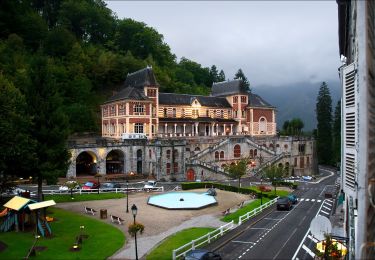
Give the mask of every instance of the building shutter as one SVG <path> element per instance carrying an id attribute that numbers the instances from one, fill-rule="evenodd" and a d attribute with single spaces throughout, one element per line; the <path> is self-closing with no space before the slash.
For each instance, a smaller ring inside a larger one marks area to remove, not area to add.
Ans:
<path id="1" fill-rule="evenodd" d="M 357 136 L 358 117 L 357 112 L 358 93 L 357 84 L 357 74 L 354 62 L 342 69 L 343 97 L 343 158 L 343 186 L 344 192 L 351 196 L 356 197 L 357 168 L 357 154 L 356 149 L 358 137 Z"/>

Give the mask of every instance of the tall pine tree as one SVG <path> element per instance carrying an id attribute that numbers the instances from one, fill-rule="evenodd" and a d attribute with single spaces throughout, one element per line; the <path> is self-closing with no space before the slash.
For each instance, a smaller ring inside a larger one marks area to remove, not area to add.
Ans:
<path id="1" fill-rule="evenodd" d="M 244 74 L 242 70 L 243 69 L 239 69 L 235 75 L 235 78 L 233 79 L 241 79 L 243 81 L 243 85 L 245 89 L 249 92 L 251 91 L 250 88 L 250 84 L 247 78 Z"/>
<path id="2" fill-rule="evenodd" d="M 225 74 L 223 70 L 220 70 L 218 77 L 218 82 L 221 82 L 226 80 Z"/>
<path id="3" fill-rule="evenodd" d="M 333 160 L 332 145 L 332 100 L 330 94 L 329 88 L 324 81 L 321 86 L 318 94 L 316 106 L 317 124 L 317 144 L 318 164 L 332 164 Z"/>
<path id="4" fill-rule="evenodd" d="M 341 154 L 341 101 L 338 101 L 335 109 L 333 127 L 333 148 L 334 158 L 334 162 L 340 162 Z"/>

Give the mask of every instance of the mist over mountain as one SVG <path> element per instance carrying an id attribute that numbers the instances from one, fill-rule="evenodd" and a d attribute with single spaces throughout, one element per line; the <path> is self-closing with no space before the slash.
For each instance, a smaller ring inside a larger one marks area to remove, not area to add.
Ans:
<path id="1" fill-rule="evenodd" d="M 303 131 L 310 131 L 314 129 L 317 123 L 315 109 L 316 105 L 316 101 L 321 83 L 315 83 L 303 82 L 301 83 L 293 84 L 285 86 L 269 86 L 265 85 L 252 87 L 252 92 L 259 95 L 270 104 L 276 107 L 277 111 L 277 128 L 281 129 L 284 122 L 293 118 L 300 118 L 304 123 L 304 127 Z M 334 82 L 327 82 L 330 91 L 332 102 L 333 113 L 337 103 L 341 96 L 341 90 L 339 80 Z"/>

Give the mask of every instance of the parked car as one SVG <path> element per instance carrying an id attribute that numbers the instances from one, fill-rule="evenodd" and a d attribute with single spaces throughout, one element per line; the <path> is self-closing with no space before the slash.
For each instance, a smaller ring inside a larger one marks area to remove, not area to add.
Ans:
<path id="1" fill-rule="evenodd" d="M 144 186 L 144 189 L 151 189 L 156 187 L 157 186 L 157 182 L 153 180 L 150 180 L 146 182 Z"/>
<path id="2" fill-rule="evenodd" d="M 276 203 L 277 209 L 278 210 L 290 210 L 292 205 L 290 204 L 292 204 L 288 197 L 282 197 L 278 198 Z"/>
<path id="3" fill-rule="evenodd" d="M 100 188 L 100 183 L 99 183 L 95 181 L 90 181 L 86 182 L 82 188 L 82 190 L 87 190 L 96 189 Z"/>
<path id="4" fill-rule="evenodd" d="M 297 202 L 297 196 L 293 194 L 289 194 L 291 195 L 288 195 L 288 199 L 290 200 L 292 204 L 296 204 Z"/>
<path id="5" fill-rule="evenodd" d="M 108 191 L 112 191 L 116 189 L 117 188 L 121 188 L 121 185 L 118 183 L 111 182 L 107 182 L 105 183 L 101 183 L 100 187 L 102 188 L 100 189 L 104 189 Z"/>
<path id="6" fill-rule="evenodd" d="M 216 253 L 209 251 L 205 249 L 196 249 L 191 251 L 190 251 L 186 254 L 184 259 L 187 260 L 220 260 L 222 259 L 220 255 Z"/>

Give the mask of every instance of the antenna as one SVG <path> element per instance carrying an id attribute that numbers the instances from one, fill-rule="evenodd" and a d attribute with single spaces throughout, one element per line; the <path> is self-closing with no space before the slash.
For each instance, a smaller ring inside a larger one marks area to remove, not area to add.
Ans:
<path id="1" fill-rule="evenodd" d="M 312 235 L 320 241 L 325 239 L 325 235 L 328 234 L 330 234 L 332 230 L 332 226 L 330 221 L 327 217 L 320 215 L 318 215 L 311 221 L 310 226 L 310 230 Z"/>

